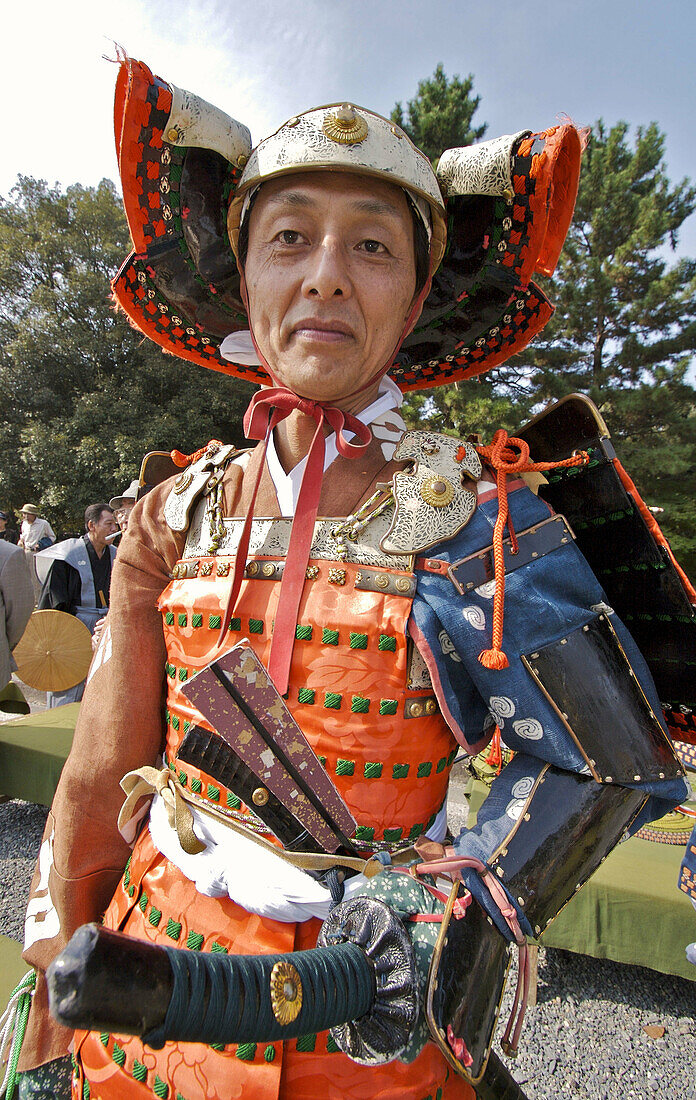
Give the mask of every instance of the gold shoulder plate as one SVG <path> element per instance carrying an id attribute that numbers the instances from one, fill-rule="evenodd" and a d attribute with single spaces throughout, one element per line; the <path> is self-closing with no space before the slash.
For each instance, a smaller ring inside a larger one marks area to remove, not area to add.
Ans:
<path id="1" fill-rule="evenodd" d="M 217 485 L 227 461 L 239 451 L 233 445 L 211 447 L 196 461 L 182 471 L 177 478 L 164 506 L 164 518 L 171 530 L 181 532 L 188 530 L 192 508 L 203 494 L 208 492 Z"/>
<path id="2" fill-rule="evenodd" d="M 475 511 L 477 500 L 476 493 L 463 485 L 463 476 L 478 482 L 482 473 L 481 461 L 474 447 L 451 437 L 423 431 L 415 431 L 404 434 L 394 454 L 394 460 L 412 462 L 412 468 L 395 473 L 393 480 L 395 509 L 392 523 L 380 546 L 385 552 L 395 554 L 420 553 L 443 541 L 453 537 L 465 526 Z"/>

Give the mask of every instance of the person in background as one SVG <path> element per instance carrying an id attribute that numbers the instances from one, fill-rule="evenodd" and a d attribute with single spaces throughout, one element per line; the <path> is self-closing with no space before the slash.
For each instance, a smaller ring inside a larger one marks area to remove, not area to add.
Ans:
<path id="1" fill-rule="evenodd" d="M 126 531 L 130 514 L 136 502 L 139 485 L 138 480 L 133 480 L 121 496 L 114 497 L 109 502 L 109 507 L 114 511 L 114 516 L 122 534 Z"/>
<path id="2" fill-rule="evenodd" d="M 51 546 L 56 540 L 56 535 L 48 521 L 38 516 L 38 508 L 32 504 L 26 504 L 21 511 L 22 521 L 19 545 L 29 552 L 35 553 Z"/>
<path id="3" fill-rule="evenodd" d="M 0 700 L 4 690 L 10 682 L 12 673 L 17 667 L 12 657 L 12 651 L 22 636 L 34 608 L 34 596 L 29 568 L 24 554 L 21 549 L 7 541 L 0 541 Z"/>
<path id="4" fill-rule="evenodd" d="M 17 544 L 18 540 L 18 534 L 16 528 L 7 526 L 11 519 L 11 513 L 4 511 L 0 511 L 0 541 L 4 541 L 11 544 Z"/>
<path id="5" fill-rule="evenodd" d="M 112 510 L 106 502 L 89 505 L 85 511 L 85 534 L 80 538 L 64 540 L 42 552 L 37 560 L 37 568 L 43 584 L 38 606 L 39 610 L 59 610 L 77 616 L 93 634 L 97 621 L 103 617 L 108 609 L 112 566 L 116 551 L 107 540 L 119 530 Z M 84 688 L 84 681 L 74 687 L 62 692 L 48 693 L 48 707 L 81 700 Z"/>
<path id="6" fill-rule="evenodd" d="M 113 509 L 115 519 L 120 530 L 114 535 L 109 537 L 109 543 L 113 545 L 120 542 L 122 536 L 127 530 L 129 516 L 136 502 L 139 485 L 138 480 L 133 480 L 121 496 L 110 498 L 109 507 Z M 97 649 L 106 620 L 105 614 L 95 625 L 92 637 L 92 646 L 93 652 Z"/>

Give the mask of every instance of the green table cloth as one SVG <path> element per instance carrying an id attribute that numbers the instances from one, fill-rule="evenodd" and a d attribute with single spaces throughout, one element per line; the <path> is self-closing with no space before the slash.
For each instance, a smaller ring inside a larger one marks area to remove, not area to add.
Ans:
<path id="1" fill-rule="evenodd" d="M 688 897 L 678 889 L 677 882 L 685 847 L 633 838 L 618 846 L 551 924 L 539 940 L 540 945 L 644 967 L 696 981 L 696 968 L 685 959 L 686 945 L 696 940 L 696 913 Z M 470 795 L 470 824 L 473 820 L 489 789 L 477 781 L 473 783 Z"/>
<path id="2" fill-rule="evenodd" d="M 0 795 L 21 799 L 50 806 L 62 769 L 71 747 L 80 703 L 72 703 L 40 713 L 25 716 L 0 725 Z"/>

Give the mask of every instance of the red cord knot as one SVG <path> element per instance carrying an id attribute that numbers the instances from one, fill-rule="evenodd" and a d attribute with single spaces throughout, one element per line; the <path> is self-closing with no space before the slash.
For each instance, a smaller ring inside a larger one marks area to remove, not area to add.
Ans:
<path id="1" fill-rule="evenodd" d="M 222 446 L 221 440 L 210 440 L 206 445 L 189 455 L 184 454 L 177 450 L 171 450 L 170 456 L 174 464 L 178 467 L 182 468 L 192 464 L 197 461 L 205 455 L 213 456 Z"/>
<path id="2" fill-rule="evenodd" d="M 447 1041 L 455 1056 L 466 1068 L 470 1067 L 473 1063 L 473 1059 L 466 1046 L 463 1039 L 455 1035 L 451 1025 L 447 1026 Z"/>
<path id="3" fill-rule="evenodd" d="M 466 916 L 466 912 L 473 899 L 472 894 L 467 891 L 464 895 L 457 898 L 454 903 L 452 911 L 453 919 L 460 920 Z"/>
<path id="4" fill-rule="evenodd" d="M 529 446 L 523 439 L 509 436 L 505 429 L 497 429 L 490 445 L 474 445 L 477 452 L 495 472 L 498 502 L 498 512 L 493 534 L 493 549 L 495 588 L 493 612 L 492 647 L 481 652 L 478 659 L 483 666 L 492 670 L 499 670 L 509 667 L 509 661 L 502 649 L 505 576 L 503 542 L 505 530 L 507 528 L 513 555 L 518 549 L 516 536 L 509 514 L 507 487 L 507 475 L 585 465 L 590 459 L 586 451 L 578 451 L 567 459 L 550 462 L 533 462 L 530 457 Z M 461 462 L 466 449 L 462 447 L 457 452 L 457 460 Z"/>

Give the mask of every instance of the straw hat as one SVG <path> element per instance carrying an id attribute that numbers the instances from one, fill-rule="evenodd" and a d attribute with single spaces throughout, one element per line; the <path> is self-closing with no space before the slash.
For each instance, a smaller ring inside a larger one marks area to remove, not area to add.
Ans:
<path id="1" fill-rule="evenodd" d="M 87 626 L 74 616 L 57 610 L 40 610 L 33 613 L 22 638 L 13 651 L 19 679 L 33 688 L 44 691 L 63 691 L 85 680 L 92 658 L 91 634 Z"/>

